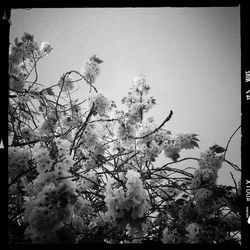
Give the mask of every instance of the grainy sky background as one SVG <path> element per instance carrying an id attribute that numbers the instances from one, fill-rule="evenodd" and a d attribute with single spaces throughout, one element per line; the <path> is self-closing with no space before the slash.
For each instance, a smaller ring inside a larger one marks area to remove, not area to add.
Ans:
<path id="1" fill-rule="evenodd" d="M 164 127 L 175 133 L 199 133 L 200 149 L 183 152 L 180 157 L 194 156 L 199 157 L 200 153 L 216 143 L 225 147 L 229 138 L 241 123 L 241 112 L 240 41 L 240 7 L 173 8 L 115 8 L 47 9 L 13 10 L 11 16 L 10 42 L 16 37 L 21 37 L 25 31 L 33 34 L 39 45 L 44 41 L 50 42 L 54 48 L 50 56 L 46 57 L 38 64 L 39 82 L 46 86 L 57 83 L 62 74 L 70 70 L 79 70 L 86 59 L 95 54 L 105 62 L 101 66 L 101 73 L 95 85 L 99 92 L 105 93 L 120 106 L 120 101 L 128 90 L 134 77 L 140 74 L 146 75 L 147 80 L 151 87 L 151 95 L 156 98 L 157 104 L 148 115 L 155 117 L 155 121 L 160 124 L 173 109 L 174 114 L 171 120 Z M 241 166 L 241 134 L 239 130 L 232 140 L 227 155 L 227 159 Z M 235 172 L 229 165 L 224 164 L 219 173 L 219 183 L 228 184 L 233 184 L 230 171 L 239 179 L 240 174 Z M 84 92 L 78 91 L 77 96 L 82 99 L 89 88 L 81 88 Z M 180 167 L 196 167 L 198 165 L 189 161 Z M 161 157 L 159 164 L 166 162 L 165 158 Z"/>

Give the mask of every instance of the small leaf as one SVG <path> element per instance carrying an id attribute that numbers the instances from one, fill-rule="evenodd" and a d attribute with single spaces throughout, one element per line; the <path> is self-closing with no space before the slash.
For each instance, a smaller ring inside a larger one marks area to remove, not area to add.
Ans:
<path id="1" fill-rule="evenodd" d="M 223 147 L 219 146 L 217 146 L 214 150 L 215 152 L 219 154 L 220 153 L 226 152 L 225 151 L 225 149 Z"/>
<path id="2" fill-rule="evenodd" d="M 197 142 L 195 141 L 191 141 L 191 144 L 195 147 L 199 148 L 199 146 Z"/>
<path id="3" fill-rule="evenodd" d="M 125 97 L 123 97 L 121 101 L 123 105 L 127 100 L 127 98 Z"/>
<path id="4" fill-rule="evenodd" d="M 46 92 L 47 92 L 48 95 L 54 95 L 54 93 L 52 89 L 53 88 L 48 88 Z"/>
<path id="5" fill-rule="evenodd" d="M 200 141 L 198 138 L 194 137 L 191 139 L 195 141 Z"/>
<path id="6" fill-rule="evenodd" d="M 171 205 L 167 208 L 167 210 L 173 218 L 176 218 L 178 215 L 178 211 L 176 207 L 177 206 Z"/>
<path id="7" fill-rule="evenodd" d="M 90 59 L 90 61 L 93 61 L 99 64 L 103 63 L 101 62 L 104 62 L 95 55 L 93 55 Z"/>
<path id="8" fill-rule="evenodd" d="M 173 153 L 173 156 L 172 154 L 171 158 L 174 162 L 178 161 L 176 160 L 181 156 L 177 153 Z"/>
<path id="9" fill-rule="evenodd" d="M 151 101 L 152 104 L 156 104 L 156 99 L 152 98 Z"/>
<path id="10" fill-rule="evenodd" d="M 18 46 L 18 42 L 19 43 L 17 36 L 14 41 L 16 46 Z"/>
<path id="11" fill-rule="evenodd" d="M 98 58 L 95 58 L 95 62 L 98 62 L 96 63 L 100 64 L 104 61 Z"/>
<path id="12" fill-rule="evenodd" d="M 154 118 L 152 117 L 148 117 L 147 120 L 149 122 L 153 122 L 154 120 Z"/>
<path id="13" fill-rule="evenodd" d="M 188 194 L 184 194 L 181 196 L 185 199 L 186 199 L 190 196 Z"/>
<path id="14" fill-rule="evenodd" d="M 191 134 L 193 138 L 194 137 L 198 136 L 198 134 L 193 133 Z"/>
<path id="15" fill-rule="evenodd" d="M 177 183 L 173 181 L 172 183 L 171 183 L 173 188 L 179 188 L 179 187 L 178 183 Z"/>
<path id="16" fill-rule="evenodd" d="M 218 146 L 216 143 L 215 145 L 211 146 L 210 149 L 214 151 Z"/>
<path id="17" fill-rule="evenodd" d="M 106 162 L 106 158 L 102 155 L 101 154 L 97 154 L 96 157 L 99 161 L 103 163 Z"/>
<path id="18" fill-rule="evenodd" d="M 181 199 L 177 199 L 175 203 L 179 206 L 180 206 L 184 205 L 185 201 L 184 199 L 180 198 Z"/>

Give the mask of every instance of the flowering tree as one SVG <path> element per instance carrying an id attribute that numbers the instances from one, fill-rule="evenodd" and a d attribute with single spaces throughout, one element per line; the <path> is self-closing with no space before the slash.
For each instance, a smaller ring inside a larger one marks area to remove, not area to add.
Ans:
<path id="1" fill-rule="evenodd" d="M 154 98 L 148 96 L 150 88 L 144 76 L 140 75 L 133 80 L 132 86 L 121 102 L 126 106 L 126 111 L 119 110 L 113 101 L 97 90 L 94 84 L 100 72 L 100 64 L 104 62 L 95 55 L 84 62 L 81 72 L 72 70 L 62 75 L 57 84 L 45 88 L 38 81 L 37 63 L 49 54 L 53 48 L 46 41 L 39 47 L 32 35 L 25 32 L 20 42 L 17 38 L 10 47 L 9 58 L 9 146 L 8 150 L 9 192 L 9 243 L 89 243 L 94 242 L 117 243 L 144 243 L 149 241 L 167 243 L 240 243 L 240 212 L 239 203 L 241 192 L 240 182 L 232 186 L 217 185 L 218 171 L 224 162 L 240 172 L 239 167 L 226 159 L 226 154 L 231 138 L 225 148 L 215 145 L 200 154 L 200 158 L 180 158 L 181 150 L 190 150 L 199 146 L 196 133 L 174 135 L 163 126 L 172 118 L 173 112 L 170 110 L 164 121 L 158 126 L 151 117 L 145 120 L 144 116 L 156 103 Z M 84 82 L 89 90 L 88 95 L 82 100 L 74 99 L 74 90 L 79 82 Z M 179 162 L 187 161 L 194 167 L 184 169 L 173 167 Z M 156 160 L 161 153 L 165 154 L 166 164 L 160 165 Z"/>

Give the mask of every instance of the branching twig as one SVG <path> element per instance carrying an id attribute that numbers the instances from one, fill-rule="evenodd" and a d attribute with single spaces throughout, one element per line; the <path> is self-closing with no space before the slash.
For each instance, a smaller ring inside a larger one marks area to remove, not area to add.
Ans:
<path id="1" fill-rule="evenodd" d="M 73 70 L 70 71 L 65 74 L 68 74 L 73 73 L 77 74 L 83 78 L 81 79 L 83 79 L 89 84 L 90 88 L 93 88 L 94 89 L 96 93 L 98 93 L 97 89 L 93 86 L 93 84 L 89 81 L 81 74 L 77 71 Z"/>
<path id="2" fill-rule="evenodd" d="M 79 132 L 83 133 L 88 123 L 88 122 L 92 115 L 94 110 L 94 103 L 92 107 L 93 108 L 91 108 L 89 113 L 88 116 L 87 116 L 85 121 L 79 130 L 78 130 L 72 143 L 72 148 L 71 146 L 70 154 L 71 154 L 73 149 L 75 148 L 75 144 L 79 134 L 81 133 Z"/>
<path id="3" fill-rule="evenodd" d="M 241 171 L 241 169 L 236 165 L 229 161 L 225 159 L 224 160 L 224 161 L 234 168 L 236 171 Z"/>
<path id="4" fill-rule="evenodd" d="M 170 120 L 173 114 L 173 111 L 171 110 L 169 115 L 168 116 L 162 123 L 162 124 L 153 131 L 146 135 L 140 137 L 136 137 L 130 136 L 131 138 L 136 139 L 143 139 L 158 131 L 160 128 L 161 130 L 161 126 L 162 128 L 166 122 Z"/>

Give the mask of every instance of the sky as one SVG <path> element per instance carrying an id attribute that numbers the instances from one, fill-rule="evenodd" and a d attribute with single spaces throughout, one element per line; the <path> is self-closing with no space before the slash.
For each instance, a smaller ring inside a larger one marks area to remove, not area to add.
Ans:
<path id="1" fill-rule="evenodd" d="M 48 86 L 57 83 L 62 74 L 71 70 L 80 70 L 85 60 L 95 54 L 105 62 L 101 64 L 101 74 L 94 85 L 99 91 L 107 95 L 121 108 L 121 99 L 128 91 L 134 78 L 141 74 L 145 75 L 148 83 L 151 87 L 150 94 L 156 99 L 157 104 L 148 115 L 155 118 L 156 123 L 160 124 L 168 115 L 171 109 L 173 113 L 172 119 L 163 127 L 174 133 L 194 133 L 198 134 L 200 149 L 182 151 L 181 157 L 199 157 L 200 153 L 215 144 L 225 147 L 231 135 L 241 125 L 241 84 L 240 13 L 240 7 L 215 7 L 177 8 L 170 7 L 148 8 L 64 8 L 31 9 L 27 10 L 17 9 L 11 11 L 10 43 L 17 37 L 21 37 L 25 31 L 33 35 L 39 45 L 44 41 L 50 42 L 53 48 L 51 54 L 39 62 L 38 69 L 39 78 L 38 82 Z M 241 167 L 241 131 L 238 131 L 231 141 L 227 155 L 229 160 Z M 219 183 L 233 185 L 230 170 L 237 180 L 241 174 L 235 171 L 225 163 L 219 172 Z M 75 94 L 81 99 L 87 94 L 88 88 L 83 88 Z M 189 161 L 185 166 L 194 167 L 199 167 Z M 160 157 L 161 164 L 167 161 L 164 157 Z"/>

